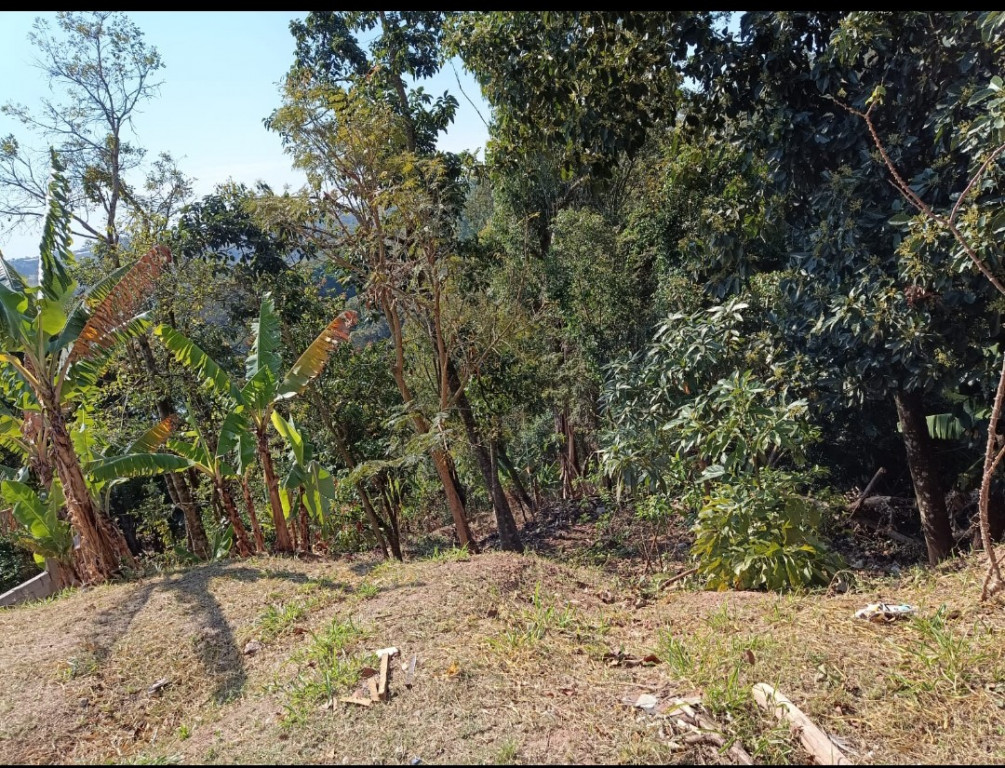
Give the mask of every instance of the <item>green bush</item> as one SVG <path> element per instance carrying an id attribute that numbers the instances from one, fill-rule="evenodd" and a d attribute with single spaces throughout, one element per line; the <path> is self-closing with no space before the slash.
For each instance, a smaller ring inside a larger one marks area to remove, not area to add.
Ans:
<path id="1" fill-rule="evenodd" d="M 715 483 L 694 527 L 696 538 L 693 550 L 699 561 L 698 572 L 707 578 L 708 587 L 715 589 L 754 589 L 785 590 L 826 584 L 843 565 L 840 556 L 832 552 L 818 536 L 821 526 L 823 505 L 795 492 L 805 476 L 766 469 L 754 483 L 752 476 L 742 476 L 732 481 Z"/>

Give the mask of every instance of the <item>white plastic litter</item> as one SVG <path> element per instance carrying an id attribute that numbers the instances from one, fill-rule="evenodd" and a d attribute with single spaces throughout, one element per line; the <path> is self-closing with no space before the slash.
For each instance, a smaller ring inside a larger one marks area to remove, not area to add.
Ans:
<path id="1" fill-rule="evenodd" d="M 916 608 L 910 605 L 902 604 L 873 603 L 855 612 L 855 618 L 864 619 L 875 622 L 891 622 L 896 620 L 913 616 L 916 612 Z"/>

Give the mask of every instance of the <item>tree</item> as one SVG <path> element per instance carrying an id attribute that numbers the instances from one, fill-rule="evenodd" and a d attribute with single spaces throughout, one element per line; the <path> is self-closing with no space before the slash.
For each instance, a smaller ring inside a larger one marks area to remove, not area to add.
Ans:
<path id="1" fill-rule="evenodd" d="M 23 411 L 37 413 L 40 425 L 48 437 L 52 463 L 66 499 L 71 524 L 81 538 L 78 571 L 89 583 L 106 580 L 119 569 L 120 559 L 132 560 L 120 531 L 101 512 L 91 496 L 67 423 L 77 401 L 86 391 L 95 387 L 102 369 L 116 346 L 143 333 L 149 324 L 138 311 L 152 290 L 154 282 L 171 258 L 166 248 L 154 248 L 129 268 L 120 268 L 82 294 L 66 269 L 75 262 L 70 247 L 68 187 L 58 155 L 52 153 L 53 175 L 49 187 L 49 211 L 45 220 L 40 251 L 38 289 L 29 288 L 21 276 L 0 258 L 3 278 L 0 282 L 0 366 L 14 370 L 24 383 L 31 397 L 22 404 Z"/>
<path id="2" fill-rule="evenodd" d="M 750 12 L 741 17 L 739 37 L 715 48 L 696 51 L 693 71 L 703 78 L 705 92 L 696 97 L 695 125 L 711 130 L 719 141 L 733 141 L 762 156 L 768 165 L 762 198 L 771 202 L 767 217 L 783 232 L 789 259 L 781 317 L 791 351 L 818 366 L 820 381 L 827 383 L 831 404 L 891 401 L 896 406 L 931 563 L 946 557 L 954 545 L 944 497 L 947 484 L 935 458 L 926 423 L 930 401 L 965 375 L 977 374 L 984 366 L 983 353 L 970 342 L 991 324 L 988 286 L 981 284 L 980 274 L 918 271 L 900 257 L 902 200 L 871 156 L 872 142 L 865 124 L 837 104 L 836 99 L 863 111 L 876 86 L 883 84 L 893 109 L 885 110 L 877 129 L 897 138 L 890 154 L 937 206 L 946 202 L 965 159 L 928 116 L 949 102 L 953 120 L 967 121 L 974 110 L 952 95 L 983 86 L 996 70 L 990 44 L 982 40 L 973 14 L 788 12 Z"/>
<path id="3" fill-rule="evenodd" d="M 1000 76 L 993 75 L 984 88 L 972 93 L 966 101 L 965 107 L 979 106 L 984 113 L 958 127 L 954 114 L 964 106 L 961 92 L 955 102 L 947 99 L 929 118 L 939 131 L 952 134 L 955 146 L 969 155 L 968 175 L 957 183 L 958 192 L 949 196 L 955 201 L 948 212 L 936 210 L 915 191 L 926 188 L 926 169 L 909 183 L 898 169 L 876 127 L 873 115 L 884 102 L 886 87 L 880 83 L 868 98 L 866 111 L 844 104 L 846 110 L 864 122 L 896 190 L 916 212 L 902 250 L 903 256 L 938 264 L 939 256 L 931 247 L 946 248 L 939 240 L 950 240 L 953 259 L 977 270 L 1000 295 L 1005 295 L 1005 284 L 996 273 L 999 234 L 1005 229 L 1005 214 L 1001 211 L 1000 192 L 1004 172 L 1001 161 L 1005 151 L 1005 87 Z M 1005 366 L 1003 362 L 987 427 L 987 437 L 979 495 L 979 520 L 982 543 L 989 560 L 988 572 L 982 587 L 982 599 L 987 599 L 1005 587 L 993 542 L 990 517 L 991 480 L 1005 456 L 1005 447 L 1000 447 L 999 425 L 1005 402 Z M 990 42 L 1005 24 L 1005 13 L 986 13 L 977 18 L 977 25 L 983 41 Z M 992 45 L 997 54 L 1005 51 L 1001 45 Z"/>
<path id="4" fill-rule="evenodd" d="M 228 412 L 220 429 L 220 436 L 211 442 L 199 427 L 190 403 L 187 413 L 190 442 L 169 438 L 174 426 L 174 418 L 166 419 L 119 453 L 111 453 L 87 464 L 87 473 L 96 480 L 105 481 L 122 478 L 155 476 L 193 469 L 207 476 L 212 481 L 214 497 L 220 501 L 232 527 L 238 552 L 242 557 L 250 555 L 252 551 L 246 532 L 228 485 L 228 480 L 240 476 L 242 468 L 252 461 L 254 449 L 241 413 L 237 411 Z M 156 452 L 161 443 L 172 453 Z M 227 461 L 237 457 L 237 468 Z"/>
<path id="5" fill-rule="evenodd" d="M 120 241 L 120 215 L 123 204 L 132 201 L 135 194 L 124 178 L 142 162 L 144 151 L 129 142 L 126 136 L 138 107 L 158 92 L 160 83 L 153 79 L 164 65 L 158 52 L 144 41 L 142 31 L 120 12 L 58 12 L 55 34 L 47 21 L 39 18 L 29 38 L 39 53 L 38 67 L 48 76 L 50 91 L 62 94 L 63 100 L 42 99 L 41 111 L 34 111 L 25 106 L 8 103 L 0 109 L 55 145 L 66 163 L 70 186 L 68 201 L 77 236 L 100 241 L 117 267 L 115 251 Z M 45 216 L 46 189 L 35 160 L 13 136 L 8 136 L 0 148 L 0 190 L 4 195 L 0 213 L 16 219 Z"/>
<path id="6" fill-rule="evenodd" d="M 156 48 L 146 44 L 142 31 L 121 12 L 94 12 L 58 12 L 55 32 L 45 19 L 37 19 L 30 39 L 41 55 L 37 65 L 48 76 L 50 90 L 62 99 L 43 99 L 40 111 L 9 102 L 0 109 L 59 149 L 69 182 L 68 203 L 75 237 L 91 241 L 94 253 L 116 270 L 123 264 L 122 234 L 132 227 L 156 242 L 162 228 L 192 188 L 169 154 L 161 153 L 141 183 L 130 177 L 142 166 L 146 150 L 129 141 L 133 118 L 143 103 L 157 94 L 161 83 L 155 79 L 164 64 Z M 0 141 L 0 211 L 15 222 L 44 215 L 46 195 L 38 159 L 12 135 Z M 167 477 L 168 490 L 174 502 L 184 510 L 190 539 L 197 555 L 206 557 L 209 545 L 188 486 L 183 477 Z M 146 375 L 149 385 L 158 390 L 162 378 L 146 338 L 142 336 L 128 352 L 130 366 Z M 156 404 L 159 419 L 177 415 L 170 393 L 162 393 Z"/>
<path id="7" fill-rule="evenodd" d="M 284 105 L 267 120 L 269 126 L 280 132 L 319 196 L 323 226 L 311 226 L 319 243 L 383 312 L 395 350 L 391 371 L 418 436 L 427 434 L 438 419 L 419 411 L 415 388 L 406 371 L 406 318 L 425 338 L 435 374 L 435 414 L 446 415 L 463 401 L 470 371 L 457 369 L 453 332 L 444 324 L 456 238 L 454 228 L 463 200 L 459 157 L 434 152 L 436 136 L 451 122 L 457 101 L 447 94 L 435 102 L 419 88 L 407 92 L 404 77 L 426 78 L 438 69 L 443 13 L 376 13 L 312 14 L 304 25 L 291 27 L 298 40 L 297 60 L 286 79 Z M 447 445 L 442 441 L 428 450 L 445 492 L 461 545 L 475 549 L 467 522 L 464 499 Z M 464 411 L 465 426 L 491 496 L 504 547 L 522 549 L 508 502 L 497 492 L 485 450 L 469 411 Z M 352 32 L 379 27 L 382 32 L 371 47 L 372 62 L 352 38 Z"/>

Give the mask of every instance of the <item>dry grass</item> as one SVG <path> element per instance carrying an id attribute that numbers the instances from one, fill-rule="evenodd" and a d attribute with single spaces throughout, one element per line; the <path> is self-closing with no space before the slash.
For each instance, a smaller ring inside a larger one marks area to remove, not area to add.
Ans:
<path id="1" fill-rule="evenodd" d="M 979 605 L 979 565 L 937 573 L 907 570 L 900 578 L 864 583 L 841 597 L 669 591 L 639 608 L 617 576 L 589 567 L 572 567 L 542 558 L 494 553 L 473 557 L 446 550 L 425 561 L 380 565 L 367 561 L 308 562 L 266 558 L 204 566 L 137 582 L 69 593 L 59 599 L 0 612 L 0 757 L 9 762 L 411 762 L 665 762 L 715 762 L 714 749 L 680 746 L 665 722 L 620 704 L 627 691 L 699 693 L 725 730 L 764 762 L 805 761 L 789 735 L 753 704 L 749 689 L 756 681 L 774 684 L 848 747 L 858 762 L 1003 762 L 1005 755 L 1005 659 L 1000 649 L 1005 617 L 1000 606 Z M 400 670 L 392 674 L 390 702 L 366 708 L 324 702 L 350 693 L 374 649 L 392 644 L 418 660 L 414 687 L 405 689 Z M 879 626 L 851 618 L 855 609 L 878 598 L 917 604 L 920 619 Z M 608 667 L 602 654 L 620 648 L 639 657 L 654 651 L 663 662 L 653 667 Z M 262 644 L 251 656 L 242 652 L 251 640 Z M 165 678 L 169 684 L 151 693 L 152 684 Z"/>

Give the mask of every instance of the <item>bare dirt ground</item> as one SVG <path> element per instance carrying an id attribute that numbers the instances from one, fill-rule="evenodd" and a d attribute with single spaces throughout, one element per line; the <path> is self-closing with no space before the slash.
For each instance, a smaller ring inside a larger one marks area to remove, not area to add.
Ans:
<path id="1" fill-rule="evenodd" d="M 10 763 L 101 762 L 487 763 L 730 762 L 714 745 L 691 744 L 669 719 L 645 713 L 622 702 L 644 691 L 662 698 L 697 694 L 728 740 L 738 739 L 758 762 L 806 762 L 796 740 L 751 700 L 751 685 L 765 681 L 788 695 L 860 763 L 1005 762 L 1005 610 L 978 602 L 982 572 L 978 560 L 953 562 L 936 572 L 910 568 L 883 578 L 850 577 L 848 592 L 789 595 L 695 592 L 682 581 L 662 590 L 655 575 L 679 569 L 672 538 L 654 553 L 640 531 L 618 532 L 605 514 L 564 511 L 537 521 L 526 531 L 533 552 L 522 556 L 492 552 L 472 557 L 449 550 L 399 565 L 362 557 L 332 561 L 262 558 L 207 565 L 94 589 L 72 591 L 51 600 L 0 611 L 0 759 Z M 388 646 L 401 650 L 391 667 L 390 700 L 365 707 L 337 701 L 355 689 L 361 667 L 377 665 L 372 650 Z M 876 600 L 911 603 L 919 609 L 915 619 L 880 625 L 853 618 L 854 610 Z M 399 662 L 417 658 L 414 685 L 407 689 Z M 618 651 L 640 660 L 653 653 L 649 666 L 617 661 Z"/>

